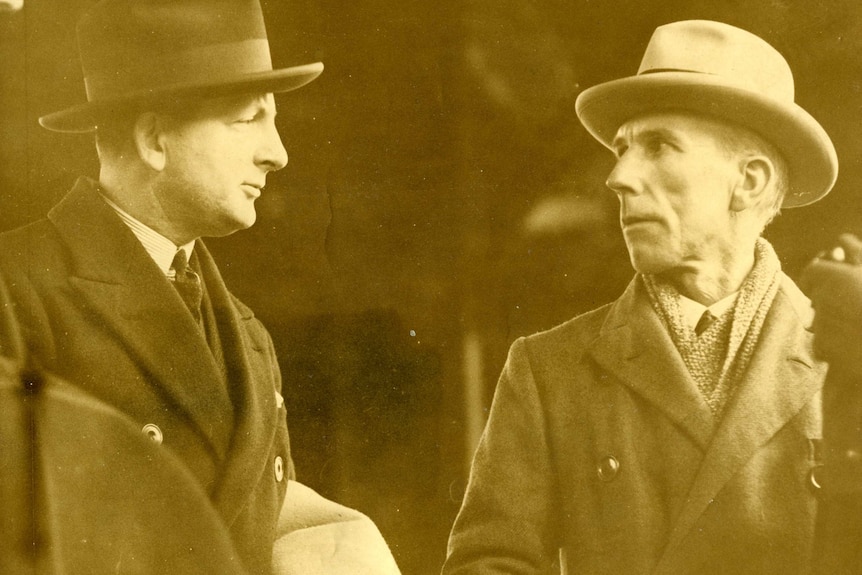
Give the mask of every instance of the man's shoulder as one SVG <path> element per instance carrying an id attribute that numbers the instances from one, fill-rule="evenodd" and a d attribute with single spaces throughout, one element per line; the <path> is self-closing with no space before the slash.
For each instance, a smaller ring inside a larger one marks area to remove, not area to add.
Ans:
<path id="1" fill-rule="evenodd" d="M 52 238 L 56 235 L 54 227 L 46 217 L 40 220 L 0 233 L 0 244 L 5 246 L 31 242 L 36 241 L 40 241 L 45 238 Z"/>
<path id="2" fill-rule="evenodd" d="M 42 262 L 51 260 L 62 254 L 62 242 L 53 224 L 46 218 L 23 226 L 0 233 L 0 266 L 5 270 L 12 269 L 22 266 L 32 267 L 34 261 Z"/>
<path id="3" fill-rule="evenodd" d="M 562 323 L 547 330 L 539 332 L 530 336 L 531 339 L 538 340 L 568 339 L 584 335 L 597 333 L 601 328 L 610 310 L 617 301 L 610 302 L 590 311 L 578 315 Z"/>
<path id="4" fill-rule="evenodd" d="M 536 333 L 524 338 L 524 342 L 532 355 L 555 357 L 560 357 L 574 353 L 579 355 L 597 338 L 611 310 L 618 300 L 581 314 L 565 322 L 547 330 Z"/>
<path id="5" fill-rule="evenodd" d="M 779 301 L 786 302 L 796 315 L 803 326 L 809 326 L 813 320 L 814 311 L 810 300 L 793 281 L 784 273 L 780 271 L 780 282 L 777 297 Z"/>

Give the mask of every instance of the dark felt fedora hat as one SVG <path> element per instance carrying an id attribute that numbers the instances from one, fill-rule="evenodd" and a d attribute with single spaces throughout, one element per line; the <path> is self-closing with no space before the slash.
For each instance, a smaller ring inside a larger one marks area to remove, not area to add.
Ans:
<path id="1" fill-rule="evenodd" d="M 133 106 L 157 103 L 169 99 L 197 98 L 243 92 L 283 92 L 298 88 L 316 78 L 324 70 L 321 62 L 273 70 L 267 35 L 259 0 L 102 0 L 82 17 L 77 26 L 77 37 L 88 102 L 40 118 L 40 124 L 50 130 L 64 132 L 86 132 L 95 129 L 101 118 L 127 110 Z"/>
<path id="2" fill-rule="evenodd" d="M 789 188 L 782 207 L 802 206 L 817 201 L 830 191 L 837 179 L 838 161 L 832 141 L 819 123 L 795 102 L 795 88 L 791 70 L 783 56 L 764 40 L 744 30 L 719 22 L 693 20 L 677 22 L 658 27 L 649 41 L 637 75 L 607 82 L 585 90 L 577 98 L 576 111 L 585 128 L 600 142 L 610 148 L 619 126 L 638 115 L 663 109 L 676 109 L 705 114 L 741 125 L 755 132 L 776 147 L 786 160 L 789 171 Z"/>

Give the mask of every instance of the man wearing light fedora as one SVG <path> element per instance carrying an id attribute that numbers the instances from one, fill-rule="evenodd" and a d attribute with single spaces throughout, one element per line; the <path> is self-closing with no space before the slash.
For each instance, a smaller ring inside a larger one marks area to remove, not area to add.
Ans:
<path id="1" fill-rule="evenodd" d="M 318 77 L 324 67 L 319 63 L 273 70 L 259 0 L 105 0 L 94 5 L 78 24 L 77 32 L 88 102 L 40 118 L 42 126 L 58 132 L 94 132 L 101 168 L 97 179 L 81 178 L 46 219 L 0 236 L 0 271 L 7 281 L 31 360 L 132 420 L 142 433 L 188 470 L 215 510 L 234 550 L 223 572 L 278 573 L 398 573 L 397 567 L 374 524 L 365 516 L 327 500 L 295 481 L 280 374 L 271 338 L 252 312 L 228 291 L 201 237 L 228 235 L 255 223 L 255 200 L 261 195 L 268 174 L 285 166 L 288 159 L 276 128 L 274 94 L 296 89 Z M 125 572 L 189 572 L 167 548 L 152 571 L 135 563 L 124 548 L 86 538 L 87 526 L 76 526 L 81 553 L 105 554 L 94 565 L 110 564 Z M 121 517 L 109 518 L 122 528 L 144 530 L 149 527 Z M 123 494 L 123 484 L 105 490 Z"/>
<path id="2" fill-rule="evenodd" d="M 779 259 L 760 233 L 780 209 L 810 204 L 829 192 L 838 174 L 834 147 L 822 127 L 794 101 L 793 75 L 783 57 L 762 39 L 728 24 L 685 20 L 656 28 L 636 75 L 602 84 L 580 93 L 575 108 L 585 128 L 617 157 L 606 183 L 620 201 L 620 224 L 636 275 L 618 300 L 545 332 L 517 340 L 512 346 L 474 462 L 466 495 L 451 535 L 445 575 L 474 573 L 543 574 L 556 562 L 564 573 L 664 574 L 802 573 L 809 568 L 817 498 L 810 473 L 819 464 L 820 394 L 825 369 L 811 353 L 809 301 L 780 269 Z"/>

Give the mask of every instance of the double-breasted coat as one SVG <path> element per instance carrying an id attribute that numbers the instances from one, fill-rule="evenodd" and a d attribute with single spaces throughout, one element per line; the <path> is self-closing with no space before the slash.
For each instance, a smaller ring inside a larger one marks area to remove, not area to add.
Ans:
<path id="1" fill-rule="evenodd" d="M 498 385 L 488 422 L 475 457 L 465 498 L 452 531 L 444 574 L 541 574 L 557 560 L 566 574 L 786 574 L 807 572 L 817 503 L 808 473 L 818 464 L 821 429 L 820 393 L 826 368 L 812 358 L 807 320 L 810 309 L 806 297 L 782 274 L 782 284 L 769 311 L 748 368 L 720 420 L 714 418 L 649 301 L 642 280 L 636 277 L 618 301 L 548 331 L 514 342 Z"/>
<path id="2" fill-rule="evenodd" d="M 245 566 L 252 573 L 269 573 L 275 525 L 292 469 L 279 370 L 270 336 L 249 309 L 230 294 L 202 241 L 195 246 L 199 268 L 213 311 L 224 359 L 224 371 L 182 300 L 130 230 L 99 196 L 93 181 L 81 179 L 46 219 L 0 236 L 0 272 L 5 277 L 31 356 L 43 368 L 61 376 L 127 416 L 186 465 L 217 509 Z"/>

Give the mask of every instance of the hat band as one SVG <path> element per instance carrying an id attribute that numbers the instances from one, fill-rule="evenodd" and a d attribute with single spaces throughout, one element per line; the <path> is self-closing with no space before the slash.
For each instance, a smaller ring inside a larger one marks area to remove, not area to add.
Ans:
<path id="1" fill-rule="evenodd" d="M 708 72 L 704 72 L 699 70 L 695 70 L 678 68 L 651 68 L 638 72 L 638 75 L 646 75 L 655 73 L 672 72 L 684 72 L 688 73 L 709 74 Z"/>
<path id="2" fill-rule="evenodd" d="M 264 39 L 251 39 L 196 48 L 130 65 L 119 71 L 89 72 L 85 73 L 85 86 L 89 102 L 115 99 L 164 88 L 186 85 L 205 85 L 229 82 L 245 75 L 273 71 L 268 42 Z"/>

